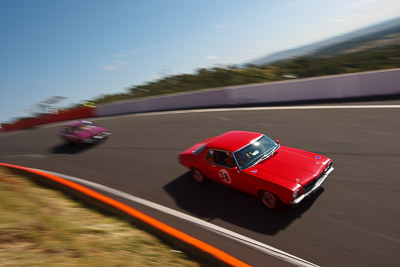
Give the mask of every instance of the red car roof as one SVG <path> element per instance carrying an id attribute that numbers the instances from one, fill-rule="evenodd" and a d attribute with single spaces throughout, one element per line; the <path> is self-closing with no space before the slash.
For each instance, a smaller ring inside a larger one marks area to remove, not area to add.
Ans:
<path id="1" fill-rule="evenodd" d="M 253 140 L 258 138 L 263 135 L 260 133 L 251 132 L 245 131 L 229 131 L 214 138 L 209 142 L 207 143 L 207 147 L 227 151 L 231 151 L 233 152 L 245 146 L 251 142 Z"/>

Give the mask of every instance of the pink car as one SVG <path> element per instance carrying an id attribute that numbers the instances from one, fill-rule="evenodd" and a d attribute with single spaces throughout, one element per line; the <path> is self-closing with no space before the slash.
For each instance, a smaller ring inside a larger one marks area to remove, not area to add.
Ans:
<path id="1" fill-rule="evenodd" d="M 305 197 L 310 195 L 318 189 L 334 169 L 332 165 L 332 160 L 327 157 L 317 154 L 281 145 L 279 143 L 260 133 L 240 131 L 230 131 L 218 136 L 209 138 L 194 145 L 181 152 L 178 157 L 180 163 L 191 170 L 194 179 L 201 183 L 208 179 L 260 198 L 261 202 L 269 209 L 279 209 L 283 204 L 290 205 L 295 205 L 301 202 Z"/>
<path id="2" fill-rule="evenodd" d="M 65 140 L 69 143 L 74 144 L 92 144 L 100 141 L 105 139 L 111 135 L 111 134 L 107 129 L 100 127 L 92 125 L 92 123 L 88 121 L 78 120 L 80 121 L 75 121 L 67 124 L 63 126 L 59 133 L 60 137 Z"/>

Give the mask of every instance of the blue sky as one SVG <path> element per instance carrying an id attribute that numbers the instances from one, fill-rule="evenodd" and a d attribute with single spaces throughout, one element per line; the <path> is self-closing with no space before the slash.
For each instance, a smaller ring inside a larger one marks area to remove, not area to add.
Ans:
<path id="1" fill-rule="evenodd" d="M 0 123 L 9 121 L 14 118 L 28 115 L 27 110 L 32 110 L 35 104 L 53 96 L 68 97 L 60 105 L 65 107 L 86 99 L 92 99 L 104 94 L 125 92 L 128 87 L 145 83 L 169 75 L 192 72 L 199 68 L 247 62 L 270 53 L 311 43 L 377 23 L 400 15 L 400 1 L 386 0 L 232 0 L 117 0 L 113 1 L 97 0 L 0 0 Z"/>

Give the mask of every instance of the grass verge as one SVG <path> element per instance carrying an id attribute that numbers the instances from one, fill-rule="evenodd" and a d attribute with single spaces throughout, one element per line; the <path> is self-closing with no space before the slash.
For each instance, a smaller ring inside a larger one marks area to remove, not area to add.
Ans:
<path id="1" fill-rule="evenodd" d="M 28 179 L 11 173 L 5 167 L 0 167 L 0 258 L 1 266 L 140 266 L 199 266 L 204 265 L 197 262 L 178 251 L 174 250 L 154 236 L 135 227 L 131 224 L 119 218 L 104 215 L 69 198 L 59 191 L 48 189 L 37 185 Z"/>

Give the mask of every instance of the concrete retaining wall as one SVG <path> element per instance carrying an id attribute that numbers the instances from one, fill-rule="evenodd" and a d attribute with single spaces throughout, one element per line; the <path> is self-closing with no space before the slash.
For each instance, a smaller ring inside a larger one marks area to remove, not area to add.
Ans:
<path id="1" fill-rule="evenodd" d="M 38 118 L 34 118 L 11 124 L 3 124 L 0 132 L 29 128 L 35 126 L 60 121 L 99 116 L 106 116 L 122 114 L 147 112 L 167 110 L 203 108 L 221 106 L 256 104 L 313 100 L 338 99 L 357 97 L 379 96 L 400 94 L 400 69 L 368 72 L 303 79 L 279 82 L 267 83 L 193 91 L 185 93 L 167 95 L 113 103 L 100 105 L 95 108 L 82 107 L 52 115 L 48 115 Z"/>
<path id="2" fill-rule="evenodd" d="M 391 69 L 393 70 L 378 71 L 350 74 L 330 76 L 297 80 L 229 87 L 196 91 L 185 93 L 145 98 L 135 100 L 99 105 L 96 110 L 96 116 L 105 116 L 132 113 L 147 112 L 165 110 L 209 107 L 216 106 L 239 105 L 310 100 L 331 99 L 337 99 L 355 97 L 361 97 L 400 94 L 400 69 Z"/>

